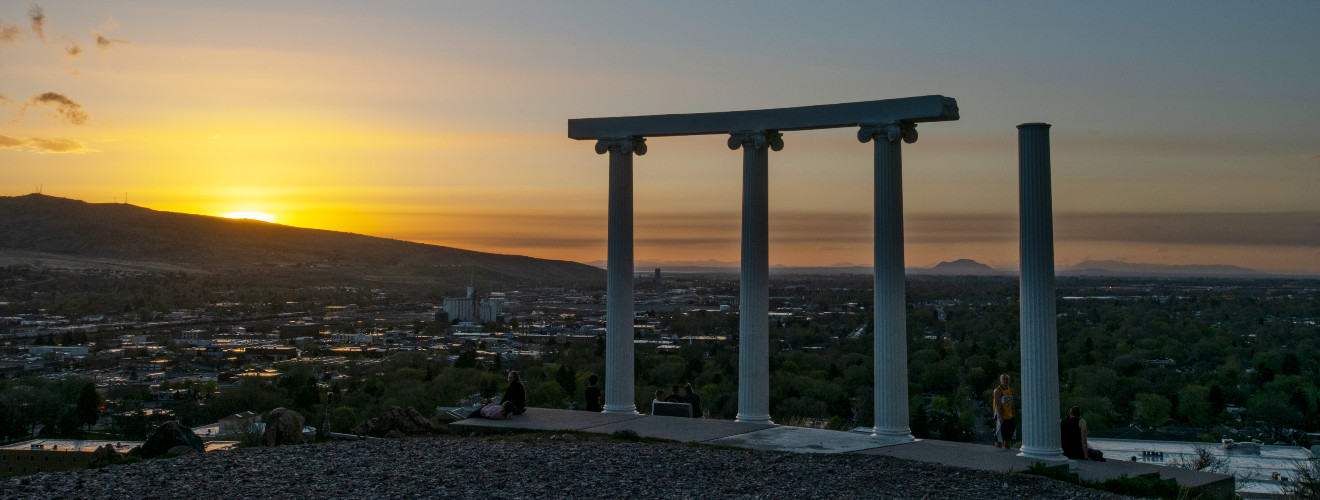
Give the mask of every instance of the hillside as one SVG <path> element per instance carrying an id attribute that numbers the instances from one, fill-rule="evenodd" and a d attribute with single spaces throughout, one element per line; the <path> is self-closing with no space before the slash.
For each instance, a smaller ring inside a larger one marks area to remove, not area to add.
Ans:
<path id="1" fill-rule="evenodd" d="M 273 280 L 303 284 L 352 281 L 375 282 L 403 285 L 458 287 L 473 281 L 480 286 L 549 285 L 553 286 L 604 287 L 604 270 L 578 263 L 480 252 L 334 231 L 307 229 L 257 221 L 158 211 L 127 204 L 92 203 L 37 194 L 16 197 L 0 197 L 0 255 L 5 263 L 40 261 L 49 265 L 182 271 L 233 276 L 246 280 Z"/>
<path id="2" fill-rule="evenodd" d="M 0 498 L 92 498 L 97 500 L 159 498 L 311 498 L 578 499 L 582 498 L 859 499 L 1020 499 L 1024 498 L 1115 499 L 1131 498 L 1028 474 L 982 471 L 876 455 L 767 452 L 669 442 L 630 442 L 618 439 L 538 433 L 466 438 L 445 437 L 337 442 L 211 452 L 88 470 L 42 474 L 0 480 Z"/>

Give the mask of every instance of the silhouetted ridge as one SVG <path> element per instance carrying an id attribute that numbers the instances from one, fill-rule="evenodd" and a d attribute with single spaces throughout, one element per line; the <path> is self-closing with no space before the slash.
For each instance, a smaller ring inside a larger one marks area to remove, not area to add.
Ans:
<path id="1" fill-rule="evenodd" d="M 163 262 L 191 266 L 210 271 L 264 267 L 340 268 L 347 275 L 384 281 L 428 281 L 427 276 L 449 285 L 472 278 L 482 283 L 584 285 L 603 284 L 603 270 L 582 264 L 512 255 L 494 254 L 334 231 L 300 228 L 258 221 L 158 211 L 127 204 L 93 203 L 35 194 L 16 197 L 0 197 L 0 250 L 51 253 L 65 256 L 139 262 Z"/>
<path id="2" fill-rule="evenodd" d="M 951 262 L 941 262 L 922 274 L 947 275 L 1000 275 L 1004 273 L 982 263 L 969 259 L 958 259 Z"/>

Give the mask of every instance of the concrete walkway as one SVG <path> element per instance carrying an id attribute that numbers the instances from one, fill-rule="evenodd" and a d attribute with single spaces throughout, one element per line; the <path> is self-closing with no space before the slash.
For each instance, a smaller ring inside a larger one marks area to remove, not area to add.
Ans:
<path id="1" fill-rule="evenodd" d="M 479 433 L 507 429 L 550 431 L 574 431 L 605 434 L 628 430 L 642 437 L 770 451 L 805 453 L 852 453 L 862 455 L 881 455 L 973 469 L 1003 472 L 1022 471 L 1039 461 L 1019 456 L 1016 451 L 969 443 L 949 442 L 929 439 L 905 442 L 864 433 L 825 430 L 721 420 L 642 415 L 625 415 L 536 408 L 528 408 L 525 414 L 506 420 L 468 419 L 449 424 L 452 429 Z M 1080 462 L 1070 461 L 1046 465 L 1067 466 L 1084 479 L 1101 481 L 1122 476 L 1147 476 L 1175 480 L 1184 487 L 1203 488 L 1217 495 L 1226 496 L 1233 494 L 1234 482 L 1231 476 L 1135 462 Z"/>

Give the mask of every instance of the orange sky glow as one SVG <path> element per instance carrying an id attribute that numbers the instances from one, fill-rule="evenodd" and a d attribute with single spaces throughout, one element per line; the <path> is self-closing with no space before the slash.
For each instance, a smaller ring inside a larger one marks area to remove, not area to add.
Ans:
<path id="1" fill-rule="evenodd" d="M 333 2 L 223 3 L 46 1 L 41 33 L 32 29 L 27 2 L 0 5 L 0 195 L 46 194 L 98 202 L 124 202 L 160 210 L 271 219 L 281 224 L 345 231 L 486 251 L 589 262 L 605 260 L 606 157 L 565 135 L 568 118 L 753 109 L 941 94 L 959 99 L 961 121 L 920 125 L 920 139 L 903 150 L 908 266 L 925 266 L 966 257 L 998 267 L 1017 267 L 1016 129 L 1020 122 L 1051 122 L 1057 262 L 1064 267 L 1089 258 L 1170 264 L 1228 264 L 1269 271 L 1320 273 L 1320 140 L 1320 97 L 1316 92 L 1320 38 L 1310 21 L 1320 18 L 1320 4 L 1206 6 L 1198 11 L 1142 4 L 931 7 L 901 3 L 887 8 L 784 2 L 749 15 L 737 6 L 677 2 L 612 11 L 589 3 L 486 5 Z M 853 129 L 785 133 L 785 149 L 770 155 L 771 264 L 809 266 L 871 264 L 872 148 L 857 141 Z M 724 136 L 648 139 L 648 154 L 635 159 L 637 260 L 678 262 L 738 260 L 741 153 L 727 149 Z"/>

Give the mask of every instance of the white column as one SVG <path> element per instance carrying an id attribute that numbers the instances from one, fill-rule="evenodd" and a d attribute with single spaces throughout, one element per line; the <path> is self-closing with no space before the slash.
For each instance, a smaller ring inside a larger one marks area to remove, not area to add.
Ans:
<path id="1" fill-rule="evenodd" d="M 1049 135 L 1050 125 L 1042 123 L 1019 124 L 1020 237 L 1021 399 L 1018 420 L 1022 438 L 1021 456 L 1045 460 L 1063 460 L 1060 431 L 1056 318 L 1054 271 Z"/>
<path id="2" fill-rule="evenodd" d="M 634 378 L 634 295 L 633 282 L 634 260 L 633 215 L 633 154 L 642 155 L 647 151 L 643 137 L 617 139 L 600 139 L 595 146 L 597 154 L 609 153 L 609 195 L 607 268 L 606 369 L 604 380 L 604 413 L 636 414 Z"/>
<path id="3" fill-rule="evenodd" d="M 863 125 L 857 134 L 861 142 L 874 141 L 874 264 L 875 268 L 874 289 L 874 435 L 882 437 L 913 441 L 909 425 L 906 319 L 901 142 L 913 143 L 918 138 L 913 124 L 890 123 L 878 125 Z"/>
<path id="4" fill-rule="evenodd" d="M 733 132 L 728 142 L 729 149 L 743 149 L 743 183 L 739 354 L 739 385 L 737 422 L 772 423 L 769 415 L 768 346 L 768 152 L 782 150 L 782 135 L 774 131 Z"/>

